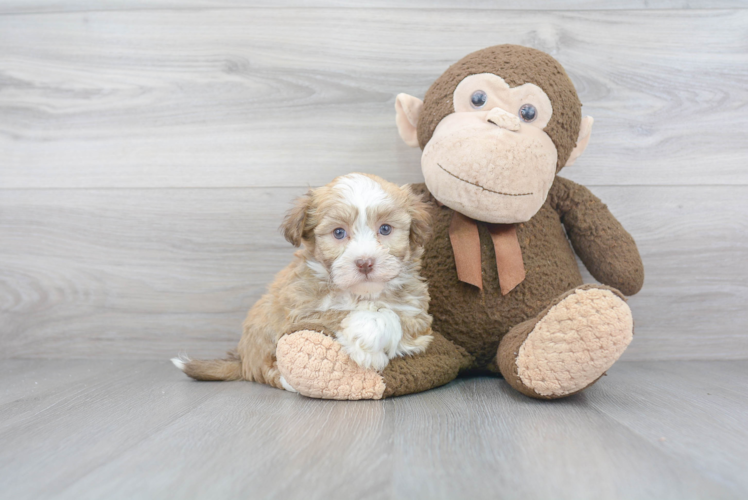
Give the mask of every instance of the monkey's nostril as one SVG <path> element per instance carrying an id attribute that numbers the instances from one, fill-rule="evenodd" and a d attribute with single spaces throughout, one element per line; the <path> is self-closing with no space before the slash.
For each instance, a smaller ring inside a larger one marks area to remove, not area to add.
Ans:
<path id="1" fill-rule="evenodd" d="M 364 274 L 367 275 L 373 270 L 374 260 L 370 258 L 365 259 L 356 259 L 355 263 L 359 271 Z"/>
<path id="2" fill-rule="evenodd" d="M 500 128 L 510 131 L 515 131 L 515 132 L 519 130 L 519 123 L 514 121 L 515 120 L 508 119 L 504 117 L 498 117 L 496 118 L 490 118 L 486 121 Z"/>

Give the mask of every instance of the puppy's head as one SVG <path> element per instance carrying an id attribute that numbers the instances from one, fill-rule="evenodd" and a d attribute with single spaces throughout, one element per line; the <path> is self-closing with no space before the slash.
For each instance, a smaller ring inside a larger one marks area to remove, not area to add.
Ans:
<path id="1" fill-rule="evenodd" d="M 430 236 L 430 224 L 428 206 L 407 186 L 399 187 L 376 176 L 357 173 L 339 177 L 326 186 L 311 190 L 297 200 L 295 207 L 288 213 L 281 228 L 287 240 L 296 246 L 304 245 L 310 267 L 318 274 L 323 274 L 338 288 L 359 295 L 379 294 L 407 265 L 421 255 L 423 246 Z"/>

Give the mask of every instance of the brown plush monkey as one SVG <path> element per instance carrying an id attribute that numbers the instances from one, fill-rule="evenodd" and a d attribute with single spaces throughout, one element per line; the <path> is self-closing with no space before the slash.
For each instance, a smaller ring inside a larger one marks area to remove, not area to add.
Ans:
<path id="1" fill-rule="evenodd" d="M 374 399 L 417 392 L 442 385 L 466 371 L 500 373 L 512 387 L 531 397 L 551 399 L 569 396 L 595 383 L 620 356 L 633 338 L 633 319 L 623 296 L 637 293 L 643 285 L 644 269 L 634 241 L 600 200 L 585 188 L 556 175 L 562 167 L 572 164 L 588 144 L 593 118 L 581 116 L 581 104 L 570 79 L 558 61 L 535 49 L 503 44 L 472 53 L 450 67 L 427 91 L 424 101 L 401 93 L 396 99 L 397 127 L 405 143 L 423 148 L 422 163 L 425 185 L 415 186 L 432 205 L 434 235 L 423 255 L 423 275 L 428 279 L 434 340 L 424 354 L 393 359 L 381 374 L 363 370 L 353 364 L 325 332 L 303 330 L 282 337 L 277 350 L 279 368 L 290 385 L 306 396 L 339 399 Z M 595 278 L 606 285 L 583 284 L 573 252 L 577 254 Z"/>

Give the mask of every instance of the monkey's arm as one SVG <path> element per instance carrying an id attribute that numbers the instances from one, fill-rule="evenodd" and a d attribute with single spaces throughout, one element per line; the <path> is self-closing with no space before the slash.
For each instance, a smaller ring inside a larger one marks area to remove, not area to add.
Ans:
<path id="1" fill-rule="evenodd" d="M 314 331 L 302 331 L 281 337 L 278 343 L 277 358 L 278 368 L 287 383 L 295 390 L 308 397 L 345 400 L 378 399 L 420 392 L 443 385 L 455 379 L 461 371 L 471 365 L 472 357 L 462 348 L 452 343 L 437 332 L 433 332 L 433 340 L 424 353 L 393 358 L 382 372 L 360 368 L 343 350 L 341 344 L 330 337 Z"/>
<path id="2" fill-rule="evenodd" d="M 634 240 L 603 203 L 586 188 L 571 181 L 557 176 L 549 194 L 549 199 L 560 216 L 572 245 L 575 251 L 594 278 L 606 285 L 614 287 L 626 295 L 634 295 L 643 287 L 644 271 L 642 261 Z"/>

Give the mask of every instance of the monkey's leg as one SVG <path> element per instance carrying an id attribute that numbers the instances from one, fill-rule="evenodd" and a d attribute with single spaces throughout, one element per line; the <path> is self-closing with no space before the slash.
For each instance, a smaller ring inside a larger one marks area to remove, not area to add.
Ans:
<path id="1" fill-rule="evenodd" d="M 369 369 L 363 369 L 351 360 L 334 338 L 317 331 L 303 330 L 282 337 L 278 342 L 276 354 L 279 369 L 283 377 L 284 382 L 303 395 L 314 398 L 348 400 L 376 399 L 419 392 L 446 384 L 456 378 L 460 370 L 466 368 L 470 362 L 470 357 L 466 352 L 437 333 L 433 333 L 434 339 L 424 353 L 412 356 L 393 358 L 382 373 Z"/>
<path id="2" fill-rule="evenodd" d="M 621 355 L 633 338 L 633 321 L 631 312 L 622 294 L 614 289 L 599 285 L 582 285 L 560 296 L 547 308 L 536 317 L 514 327 L 502 340 L 498 348 L 497 359 L 501 373 L 510 385 L 525 395 L 542 399 L 555 399 L 571 395 L 592 385 L 606 372 Z"/>

